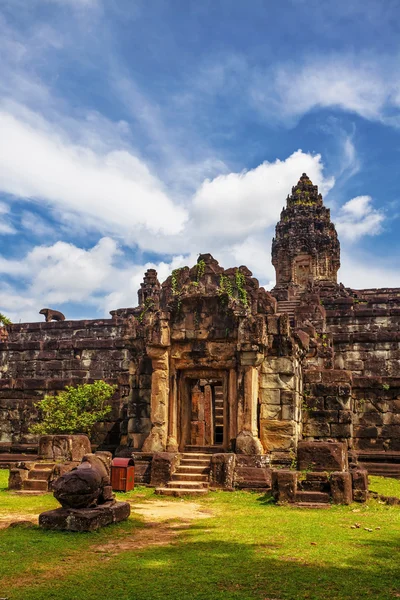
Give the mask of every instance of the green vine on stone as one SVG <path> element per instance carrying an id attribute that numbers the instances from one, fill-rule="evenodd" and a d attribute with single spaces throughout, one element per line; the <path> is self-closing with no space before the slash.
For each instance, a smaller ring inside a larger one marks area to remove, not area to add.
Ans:
<path id="1" fill-rule="evenodd" d="M 145 301 L 143 310 L 141 312 L 138 318 L 139 323 L 142 323 L 145 315 L 149 309 L 153 306 L 154 306 L 154 300 L 150 298 L 147 298 Z"/>
<path id="2" fill-rule="evenodd" d="M 227 295 L 228 297 L 232 299 L 236 297 L 243 306 L 248 307 L 248 301 L 247 292 L 245 288 L 245 276 L 238 269 L 235 273 L 235 279 L 234 284 L 228 276 L 221 274 L 220 277 L 220 283 L 218 293 L 221 296 Z"/>
<path id="3" fill-rule="evenodd" d="M 177 299 L 177 311 L 179 312 L 181 308 L 181 293 L 182 291 L 179 286 L 179 277 L 180 273 L 182 270 L 182 268 L 177 268 L 172 271 L 171 278 L 171 285 L 172 293 Z"/>
<path id="4" fill-rule="evenodd" d="M 226 294 L 227 294 L 229 298 L 233 298 L 233 288 L 231 280 L 226 276 L 222 274 L 220 276 L 220 285 L 218 291 L 219 295 Z"/>
<path id="5" fill-rule="evenodd" d="M 241 272 L 237 270 L 235 275 L 236 285 L 240 302 L 247 308 L 248 307 L 248 303 L 247 292 L 245 288 L 245 276 Z"/>
<path id="6" fill-rule="evenodd" d="M 197 266 L 196 278 L 197 284 L 199 281 L 203 276 L 205 272 L 205 262 L 202 258 L 201 260 L 199 260 L 196 266 Z"/>

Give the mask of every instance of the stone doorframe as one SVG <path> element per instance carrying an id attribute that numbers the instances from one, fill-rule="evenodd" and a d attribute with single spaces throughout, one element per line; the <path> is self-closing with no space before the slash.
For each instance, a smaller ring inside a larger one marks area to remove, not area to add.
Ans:
<path id="1" fill-rule="evenodd" d="M 174 381 L 175 393 L 170 401 L 170 425 L 172 425 L 171 420 L 176 421 L 176 436 L 174 436 L 178 443 L 179 451 L 183 451 L 188 443 L 189 433 L 191 407 L 190 384 L 190 380 L 201 379 L 215 379 L 221 381 L 223 389 L 224 405 L 223 418 L 223 443 L 220 445 L 221 451 L 229 450 L 231 437 L 230 424 L 231 406 L 232 404 L 229 391 L 232 386 L 229 386 L 230 371 L 225 370 L 199 369 L 194 369 L 181 370 L 177 372 Z M 173 412 L 174 404 L 176 410 Z M 172 412 L 176 413 L 173 416 Z"/>

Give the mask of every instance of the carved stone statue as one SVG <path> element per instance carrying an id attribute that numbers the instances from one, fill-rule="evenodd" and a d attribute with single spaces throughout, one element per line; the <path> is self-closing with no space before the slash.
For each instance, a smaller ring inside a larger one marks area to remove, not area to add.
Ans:
<path id="1" fill-rule="evenodd" d="M 39 314 L 41 314 L 45 316 L 45 320 L 46 322 L 55 321 L 65 321 L 65 317 L 64 314 L 59 311 L 54 310 L 49 308 L 44 308 L 40 310 Z"/>
<path id="2" fill-rule="evenodd" d="M 44 512 L 39 515 L 39 524 L 43 529 L 78 531 L 92 531 L 104 526 L 127 519 L 130 513 L 130 503 L 116 501 L 110 483 L 110 477 L 112 456 L 110 452 L 98 452 L 94 454 L 90 453 L 84 456 L 80 465 L 74 469 L 62 475 L 52 485 L 55 497 L 60 503 L 62 507 L 57 509 Z"/>
<path id="3" fill-rule="evenodd" d="M 83 458 L 81 463 L 78 467 L 63 475 L 53 483 L 54 496 L 64 508 L 87 508 L 96 506 L 108 501 L 113 501 L 114 497 L 110 483 L 110 473 L 111 453 L 104 452 L 100 454 L 86 454 Z"/>

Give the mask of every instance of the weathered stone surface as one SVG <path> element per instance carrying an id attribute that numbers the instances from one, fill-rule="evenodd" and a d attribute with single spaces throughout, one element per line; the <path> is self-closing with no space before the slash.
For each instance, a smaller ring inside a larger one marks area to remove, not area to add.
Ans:
<path id="1" fill-rule="evenodd" d="M 78 467 L 59 477 L 52 485 L 55 498 L 57 499 L 64 508 L 85 508 L 95 506 L 110 500 L 113 498 L 112 490 L 110 484 L 110 475 L 111 453 L 102 452 L 98 455 L 94 454 L 88 454 L 83 457 L 82 462 Z"/>
<path id="2" fill-rule="evenodd" d="M 82 532 L 87 532 L 94 531 L 102 527 L 125 520 L 130 516 L 130 504 L 127 502 L 118 502 L 110 501 L 94 508 L 81 508 L 83 509 L 61 508 L 44 512 L 39 515 L 39 523 L 40 527 L 50 530 Z"/>
<path id="3" fill-rule="evenodd" d="M 352 469 L 351 473 L 352 479 L 353 495 L 353 499 L 358 502 L 366 502 L 368 498 L 368 472 L 364 469 Z"/>
<path id="4" fill-rule="evenodd" d="M 54 461 L 62 460 L 71 461 L 80 461 L 87 454 L 91 452 L 91 446 L 89 438 L 85 435 L 42 435 L 39 439 L 39 445 L 38 454 L 44 459 Z"/>
<path id="5" fill-rule="evenodd" d="M 156 487 L 165 485 L 169 481 L 179 462 L 179 454 L 176 453 L 160 452 L 154 454 L 151 464 L 151 485 Z"/>
<path id="6" fill-rule="evenodd" d="M 23 482 L 27 479 L 29 472 L 29 467 L 26 465 L 18 467 L 10 468 L 9 472 L 8 487 L 9 490 L 18 490 L 22 489 Z M 33 468 L 33 462 L 32 465 Z"/>
<path id="7" fill-rule="evenodd" d="M 253 456 L 237 455 L 234 473 L 234 486 L 240 489 L 251 488 L 251 489 L 260 488 L 264 489 L 271 487 L 271 475 L 270 458 L 266 455 L 258 455 Z"/>
<path id="8" fill-rule="evenodd" d="M 263 448 L 261 443 L 259 439 L 253 436 L 253 434 L 249 431 L 243 431 L 239 433 L 236 439 L 236 452 L 239 454 L 254 455 L 263 454 Z"/>
<path id="9" fill-rule="evenodd" d="M 213 454 L 211 458 L 210 483 L 211 487 L 226 489 L 232 489 L 234 477 L 236 457 L 234 453 L 225 453 L 221 454 Z"/>
<path id="10" fill-rule="evenodd" d="M 301 441 L 298 445 L 297 457 L 299 470 L 307 470 L 311 469 L 315 471 L 343 471 L 348 470 L 348 458 L 346 446 L 342 443 L 334 442 L 307 442 Z"/>
<path id="11" fill-rule="evenodd" d="M 352 490 L 352 477 L 350 472 L 332 472 L 330 475 L 331 492 L 332 498 L 334 504 L 349 504 L 353 501 Z"/>
<path id="12" fill-rule="evenodd" d="M 272 491 L 275 501 L 282 503 L 288 502 L 289 503 L 295 502 L 297 487 L 297 479 L 298 475 L 296 471 L 285 470 L 273 470 L 271 479 L 272 483 Z"/>
<path id="13" fill-rule="evenodd" d="M 260 435 L 262 444 L 266 452 L 270 452 L 276 450 L 288 450 L 295 445 L 294 437 L 296 429 L 296 425 L 294 421 L 288 421 L 270 420 L 260 419 Z"/>

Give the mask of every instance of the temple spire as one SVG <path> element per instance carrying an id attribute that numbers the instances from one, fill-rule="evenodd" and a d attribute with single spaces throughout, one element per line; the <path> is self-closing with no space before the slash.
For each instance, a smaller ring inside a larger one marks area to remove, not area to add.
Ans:
<path id="1" fill-rule="evenodd" d="M 322 196 L 318 191 L 318 186 L 314 185 L 307 175 L 303 173 L 296 185 L 292 187 L 292 192 L 287 198 L 287 206 L 282 211 L 280 220 L 276 227 L 276 233 L 272 246 L 272 262 L 276 271 L 276 285 L 275 292 L 283 296 L 294 297 L 313 282 L 337 282 L 337 272 L 340 266 L 340 246 L 334 224 L 330 221 L 330 210 L 324 206 Z"/>
<path id="2" fill-rule="evenodd" d="M 318 186 L 314 185 L 306 173 L 303 173 L 296 185 L 292 187 L 292 193 L 287 199 L 287 206 L 314 204 L 319 206 L 323 205 L 322 195 L 318 191 Z"/>

